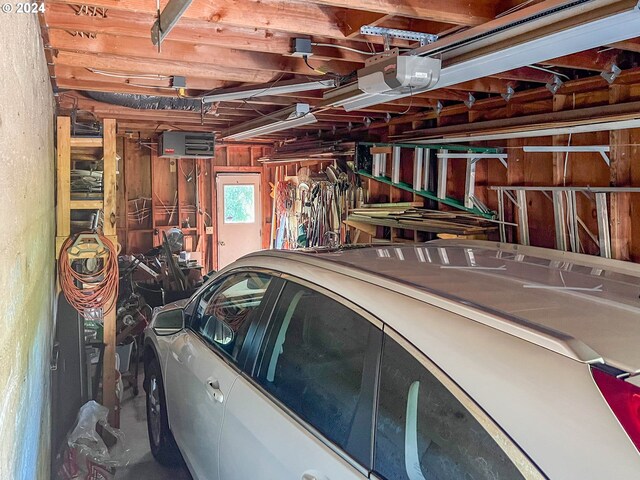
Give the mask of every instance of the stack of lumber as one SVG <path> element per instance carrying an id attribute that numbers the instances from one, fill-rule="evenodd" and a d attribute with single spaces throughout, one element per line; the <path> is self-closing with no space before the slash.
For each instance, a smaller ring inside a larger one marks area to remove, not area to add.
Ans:
<path id="1" fill-rule="evenodd" d="M 352 209 L 345 223 L 350 226 L 366 232 L 372 231 L 372 227 L 381 226 L 442 234 L 442 236 L 479 236 L 498 229 L 496 224 L 482 217 L 469 213 L 447 212 L 420 208 L 421 202 L 404 202 L 389 204 L 374 204 L 364 205 L 360 208 Z"/>

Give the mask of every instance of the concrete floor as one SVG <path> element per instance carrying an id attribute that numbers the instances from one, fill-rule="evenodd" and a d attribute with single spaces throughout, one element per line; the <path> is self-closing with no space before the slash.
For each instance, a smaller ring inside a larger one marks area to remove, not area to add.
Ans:
<path id="1" fill-rule="evenodd" d="M 179 468 L 166 468 L 156 462 L 151 453 L 149 447 L 147 432 L 145 394 L 141 384 L 138 397 L 133 397 L 131 389 L 127 387 L 125 391 L 121 409 L 120 426 L 125 435 L 125 440 L 130 452 L 131 463 L 125 468 L 118 468 L 116 475 L 116 480 L 191 480 L 191 476 L 185 467 Z M 140 374 L 140 384 L 142 381 L 142 374 Z"/>

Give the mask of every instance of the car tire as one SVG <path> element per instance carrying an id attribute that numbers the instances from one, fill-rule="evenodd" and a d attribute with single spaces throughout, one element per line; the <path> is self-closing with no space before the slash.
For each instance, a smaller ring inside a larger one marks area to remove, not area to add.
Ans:
<path id="1" fill-rule="evenodd" d="M 159 364 L 157 359 L 153 358 L 145 369 L 146 402 L 147 424 L 150 449 L 156 461 L 165 466 L 179 466 L 183 461 L 181 454 L 173 436 L 169 428 L 163 382 Z"/>

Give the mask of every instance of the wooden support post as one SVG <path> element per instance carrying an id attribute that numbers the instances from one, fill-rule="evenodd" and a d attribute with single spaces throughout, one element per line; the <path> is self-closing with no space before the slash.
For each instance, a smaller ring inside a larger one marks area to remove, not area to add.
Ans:
<path id="1" fill-rule="evenodd" d="M 71 157 L 70 154 L 70 117 L 57 117 L 57 145 L 56 168 L 57 195 L 56 212 L 56 258 L 58 258 L 61 246 L 71 233 L 70 226 L 70 209 L 71 205 L 70 184 Z"/>
<path id="2" fill-rule="evenodd" d="M 611 193 L 610 198 L 611 248 L 612 258 L 623 260 L 630 260 L 631 229 L 631 222 L 630 195 L 627 191 L 623 193 Z M 610 185 L 616 187 L 625 187 L 631 185 L 631 158 L 629 145 L 630 141 L 628 130 L 610 131 L 610 141 L 611 147 L 610 158 L 611 162 L 610 175 Z"/>
<path id="3" fill-rule="evenodd" d="M 524 185 L 524 153 L 522 149 L 524 143 L 523 139 L 509 139 L 507 142 L 508 151 L 507 164 L 507 185 Z M 516 214 L 515 209 L 512 203 L 505 199 L 505 221 L 514 222 Z M 513 228 L 508 229 L 509 234 L 507 237 L 510 242 L 515 242 L 517 237 L 513 235 Z"/>
<path id="4" fill-rule="evenodd" d="M 105 119 L 103 125 L 103 156 L 104 160 L 103 183 L 104 187 L 103 206 L 104 218 L 103 233 L 117 246 L 116 213 L 117 184 L 116 171 L 116 124 L 114 119 Z M 103 389 L 102 393 L 103 405 L 110 410 L 109 420 L 111 425 L 119 428 L 119 413 L 116 409 L 116 397 L 115 393 L 116 373 L 115 359 L 116 325 L 116 312 L 114 308 L 110 313 L 103 317 L 103 343 L 105 344 L 103 364 Z"/>
<path id="5" fill-rule="evenodd" d="M 610 195 L 611 252 L 612 258 L 622 260 L 629 260 L 632 230 L 630 200 L 630 193 L 616 193 Z M 610 132 L 610 186 L 617 187 L 626 187 L 631 186 L 631 169 L 630 140 L 629 130 L 616 130 Z M 611 85 L 610 90 L 610 104 L 624 102 L 629 96 L 629 87 L 624 85 Z"/>
<path id="6" fill-rule="evenodd" d="M 568 163 L 565 167 L 565 159 L 567 158 L 567 154 L 563 152 L 553 152 L 553 185 L 558 186 L 569 185 L 571 176 L 570 171 L 570 166 Z M 565 95 L 556 94 L 553 98 L 553 111 L 556 112 L 571 109 L 570 101 L 572 97 Z M 567 147 L 571 138 L 567 135 L 554 135 L 552 138 L 552 145 Z"/>

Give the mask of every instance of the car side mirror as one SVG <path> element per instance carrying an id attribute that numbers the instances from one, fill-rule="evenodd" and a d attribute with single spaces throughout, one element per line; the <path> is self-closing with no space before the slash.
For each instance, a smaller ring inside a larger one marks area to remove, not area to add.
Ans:
<path id="1" fill-rule="evenodd" d="M 182 308 L 178 308 L 158 313 L 154 320 L 153 330 L 157 335 L 162 336 L 172 335 L 181 331 L 184 327 L 185 322 L 184 319 L 184 312 Z"/>

